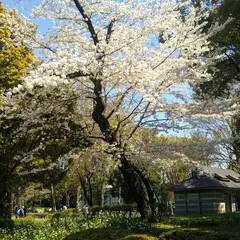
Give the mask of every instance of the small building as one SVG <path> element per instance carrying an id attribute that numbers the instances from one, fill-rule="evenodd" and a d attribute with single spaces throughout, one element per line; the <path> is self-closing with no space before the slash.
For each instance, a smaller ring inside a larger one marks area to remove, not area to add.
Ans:
<path id="1" fill-rule="evenodd" d="M 177 184 L 171 187 L 171 191 L 175 192 L 174 193 L 175 205 L 175 215 L 191 215 L 206 214 L 221 213 L 234 212 L 238 210 L 237 195 L 240 194 L 240 174 L 228 169 L 222 169 L 204 166 L 200 168 L 195 168 L 192 172 L 192 177 Z"/>

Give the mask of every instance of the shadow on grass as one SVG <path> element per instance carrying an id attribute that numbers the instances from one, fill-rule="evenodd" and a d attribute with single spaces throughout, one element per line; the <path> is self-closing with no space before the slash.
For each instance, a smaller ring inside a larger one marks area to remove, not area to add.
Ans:
<path id="1" fill-rule="evenodd" d="M 239 231 L 232 231 L 234 232 L 228 231 L 223 231 L 223 229 L 209 228 L 176 228 L 172 230 L 171 230 L 160 235 L 158 239 L 161 240 L 238 240 L 240 239 L 240 235 Z"/>
<path id="2" fill-rule="evenodd" d="M 143 233 L 143 232 L 139 233 L 131 231 L 126 229 L 104 228 L 100 228 L 96 229 L 90 229 L 75 233 L 68 236 L 63 240 L 240 240 L 240 232 L 236 230 L 231 232 L 232 231 L 223 231 L 218 229 L 212 228 L 176 228 L 172 229 L 166 228 L 152 228 L 150 232 Z"/>
<path id="3" fill-rule="evenodd" d="M 70 235 L 63 239 L 66 240 L 115 240 L 120 239 L 132 233 L 131 232 L 131 231 L 126 229 L 122 229 L 106 228 L 98 228 L 94 229 L 90 229 L 84 230 L 81 231 Z"/>
<path id="4" fill-rule="evenodd" d="M 150 231 L 145 232 L 141 231 L 141 233 L 140 233 L 136 231 L 132 231 L 127 229 L 107 228 L 101 228 L 84 230 L 70 235 L 63 239 L 66 240 L 158 240 L 158 236 L 162 233 L 169 230 L 168 228 L 157 228 L 153 227 Z"/>
<path id="5" fill-rule="evenodd" d="M 167 223 L 158 223 L 152 224 L 148 230 L 144 231 L 143 229 L 135 230 L 129 230 L 126 228 L 103 228 L 83 230 L 79 232 L 70 235 L 63 240 L 240 240 L 240 214 L 236 215 L 225 215 L 220 215 L 205 217 L 196 217 L 192 218 L 186 217 L 177 217 L 172 219 Z"/>

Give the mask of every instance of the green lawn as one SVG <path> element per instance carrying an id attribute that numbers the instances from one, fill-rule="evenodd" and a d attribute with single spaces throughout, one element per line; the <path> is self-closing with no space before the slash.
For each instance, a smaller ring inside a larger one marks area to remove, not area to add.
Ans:
<path id="1" fill-rule="evenodd" d="M 90 229 L 69 235 L 64 240 L 108 240 L 240 240 L 240 235 L 239 230 L 233 230 L 235 231 L 213 228 L 188 228 L 176 227 L 172 226 L 172 229 L 166 228 L 170 225 L 164 226 L 163 224 L 161 228 L 155 227 L 150 232 L 142 233 L 138 233 L 124 229 L 103 228 L 99 229 Z"/>
<path id="2" fill-rule="evenodd" d="M 8 240 L 12 239 L 17 240 L 74 240 L 74 239 L 78 240 L 240 240 L 240 214 L 234 213 L 236 214 L 225 214 L 201 217 L 173 217 L 160 223 L 152 223 L 142 222 L 138 219 L 124 218 L 117 218 L 99 217 L 91 219 L 75 218 L 72 215 L 54 219 L 54 221 L 49 218 L 34 218 L 30 217 L 14 220 L 14 225 L 10 222 L 6 224 L 5 220 L 0 221 L 0 228 L 2 222 L 2 227 L 6 226 L 9 228 L 0 230 L 0 240 Z"/>
<path id="3" fill-rule="evenodd" d="M 147 231 L 139 233 L 135 230 L 129 231 L 124 228 L 118 229 L 109 228 L 95 229 L 90 229 L 76 233 L 70 235 L 63 240 L 83 239 L 88 240 L 101 240 L 99 239 L 108 240 L 160 240 L 240 240 L 240 214 L 236 213 L 226 214 L 208 216 L 194 217 L 173 217 L 163 223 L 159 223 L 153 224 Z"/>

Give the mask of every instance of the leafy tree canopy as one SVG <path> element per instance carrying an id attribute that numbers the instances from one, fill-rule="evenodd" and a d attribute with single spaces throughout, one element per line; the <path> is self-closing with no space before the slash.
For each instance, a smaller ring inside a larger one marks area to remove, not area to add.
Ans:
<path id="1" fill-rule="evenodd" d="M 28 47 L 21 44 L 23 46 L 17 46 L 14 42 L 14 32 L 11 32 L 10 27 L 8 28 L 12 23 L 9 21 L 11 18 L 15 18 L 15 20 L 21 22 L 17 15 L 17 11 L 15 9 L 11 10 L 6 10 L 0 2 L 0 92 L 8 89 L 18 85 L 20 82 L 19 78 L 25 73 L 28 66 L 32 63 L 36 63 L 37 61 L 36 57 L 34 56 L 34 52 L 29 49 Z"/>

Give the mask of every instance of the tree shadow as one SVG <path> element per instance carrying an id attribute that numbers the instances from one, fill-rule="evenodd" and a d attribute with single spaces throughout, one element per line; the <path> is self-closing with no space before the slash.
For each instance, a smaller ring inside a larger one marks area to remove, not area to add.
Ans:
<path id="1" fill-rule="evenodd" d="M 97 228 L 93 229 L 89 229 L 80 231 L 81 232 L 74 233 L 64 238 L 64 240 L 86 240 L 90 239 L 93 240 L 116 240 L 124 237 L 132 233 L 130 230 L 124 229 L 105 228 Z"/>
<path id="2" fill-rule="evenodd" d="M 158 239 L 159 235 L 163 234 L 162 233 L 170 230 L 169 228 L 165 228 L 153 227 L 148 231 L 140 230 L 136 231 L 120 228 L 112 228 L 108 227 L 110 228 L 100 228 L 83 230 L 79 232 L 74 233 L 64 238 L 63 240 L 111 240 L 132 239 Z"/>
<path id="3" fill-rule="evenodd" d="M 160 240 L 210 240 L 208 239 L 215 240 L 240 240 L 240 232 L 235 230 L 235 231 L 210 227 L 209 228 L 205 227 L 196 228 L 172 227 L 173 228 L 162 226 L 154 226 L 148 231 L 141 231 L 141 229 L 134 231 L 122 228 L 100 228 L 83 230 L 79 232 L 74 233 L 64 238 L 64 240 L 126 240 Z"/>
<path id="4" fill-rule="evenodd" d="M 239 232 L 237 232 L 223 231 L 223 229 L 215 228 L 175 228 L 175 229 L 165 232 L 160 235 L 158 239 L 163 240 L 213 240 L 239 240 L 240 238 Z"/>

